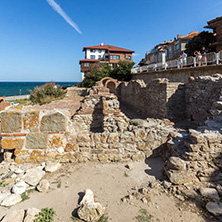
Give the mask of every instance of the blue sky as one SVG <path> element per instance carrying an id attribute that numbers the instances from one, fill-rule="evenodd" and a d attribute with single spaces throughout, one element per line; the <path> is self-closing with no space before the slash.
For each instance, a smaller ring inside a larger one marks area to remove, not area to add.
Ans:
<path id="1" fill-rule="evenodd" d="M 0 0 L 0 81 L 81 81 L 81 76 L 79 64 L 79 60 L 84 58 L 84 54 L 81 49 L 85 46 L 96 45 L 101 43 L 113 45 L 129 49 L 134 50 L 136 54 L 133 58 L 134 62 L 138 63 L 145 53 L 155 45 L 165 40 L 169 41 L 179 34 L 185 35 L 192 31 L 203 31 L 207 21 L 222 15 L 222 0 L 189 0 L 185 1 L 175 0 L 168 1 L 154 0 L 114 0 L 110 1 L 98 0 L 85 0 L 81 1 L 71 0 L 54 0 L 81 30 L 82 34 L 78 32 L 69 24 L 48 4 L 47 0 Z"/>

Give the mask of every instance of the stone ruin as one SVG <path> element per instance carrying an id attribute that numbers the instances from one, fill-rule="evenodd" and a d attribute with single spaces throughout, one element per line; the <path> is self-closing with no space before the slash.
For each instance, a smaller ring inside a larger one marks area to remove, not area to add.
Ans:
<path id="1" fill-rule="evenodd" d="M 5 159 L 14 158 L 16 163 L 31 162 L 40 162 L 48 160 L 62 162 L 84 162 L 88 161 L 109 162 L 136 160 L 158 155 L 165 161 L 164 171 L 170 181 L 174 184 L 189 184 L 217 180 L 222 184 L 221 164 L 222 124 L 222 75 L 191 78 L 188 84 L 171 83 L 165 79 L 157 79 L 147 85 L 140 80 L 127 83 L 119 83 L 109 78 L 102 80 L 89 90 L 88 95 L 82 100 L 80 108 L 69 118 L 70 114 L 60 110 L 48 111 L 30 111 L 10 110 L 1 112 L 1 147 Z M 130 119 L 125 113 L 120 110 L 120 102 L 126 104 L 139 113 L 146 114 L 147 118 Z M 189 124 L 195 124 L 195 129 L 185 129 L 175 125 L 182 120 Z M 176 115 L 178 111 L 180 115 Z"/>

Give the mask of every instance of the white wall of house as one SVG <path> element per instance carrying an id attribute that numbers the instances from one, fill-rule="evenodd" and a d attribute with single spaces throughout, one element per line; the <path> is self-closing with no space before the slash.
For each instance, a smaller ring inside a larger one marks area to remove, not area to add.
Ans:
<path id="1" fill-rule="evenodd" d="M 105 51 L 105 50 L 94 49 L 94 53 L 92 50 L 88 49 L 86 49 L 85 54 L 85 58 L 88 59 L 92 59 L 91 55 L 92 56 L 94 56 L 93 60 L 94 59 L 99 59 L 104 57 Z"/>

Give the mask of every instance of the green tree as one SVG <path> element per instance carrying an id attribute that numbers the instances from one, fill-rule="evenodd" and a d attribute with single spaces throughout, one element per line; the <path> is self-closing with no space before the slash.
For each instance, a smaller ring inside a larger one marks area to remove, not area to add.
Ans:
<path id="1" fill-rule="evenodd" d="M 216 41 L 214 34 L 207 31 L 203 31 L 196 36 L 191 39 L 186 45 L 186 50 L 185 50 L 188 55 L 189 56 L 193 56 L 195 51 L 198 50 L 202 50 L 202 47 L 205 47 L 207 51 L 214 51 L 214 49 L 208 46 L 212 43 Z"/>
<path id="2" fill-rule="evenodd" d="M 107 77 L 110 75 L 111 71 L 111 67 L 106 63 L 98 63 L 100 62 L 94 64 L 94 65 L 90 67 L 88 72 L 85 73 L 85 77 L 83 81 L 78 84 L 78 86 L 82 87 L 86 87 L 89 88 L 95 85 L 96 82 L 101 80 L 102 78 Z"/>
<path id="3" fill-rule="evenodd" d="M 135 63 L 124 60 L 120 60 L 116 68 L 112 69 L 110 65 L 106 63 L 96 63 L 92 66 L 90 67 L 89 71 L 85 73 L 85 77 L 83 81 L 78 84 L 79 87 L 86 87 L 88 88 L 94 86 L 96 82 L 101 80 L 102 78 L 107 77 L 111 77 L 120 81 L 127 81 L 131 80 L 131 70 L 134 64 Z"/>
<path id="4" fill-rule="evenodd" d="M 110 75 L 110 77 L 111 77 L 120 81 L 130 81 L 132 77 L 131 74 L 131 70 L 134 64 L 135 63 L 130 61 L 124 60 L 120 60 L 118 63 L 117 67 L 113 69 Z"/>

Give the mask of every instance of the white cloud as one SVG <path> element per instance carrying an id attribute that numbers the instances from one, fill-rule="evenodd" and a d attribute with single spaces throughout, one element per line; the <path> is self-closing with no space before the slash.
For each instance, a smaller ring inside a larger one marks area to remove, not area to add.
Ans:
<path id="1" fill-rule="evenodd" d="M 133 53 L 134 58 L 135 57 L 140 55 L 136 53 Z"/>
<path id="2" fill-rule="evenodd" d="M 60 15 L 64 18 L 66 22 L 74 28 L 78 33 L 82 34 L 82 33 L 77 24 L 74 22 L 72 20 L 63 10 L 54 0 L 46 0 L 51 7 Z"/>

